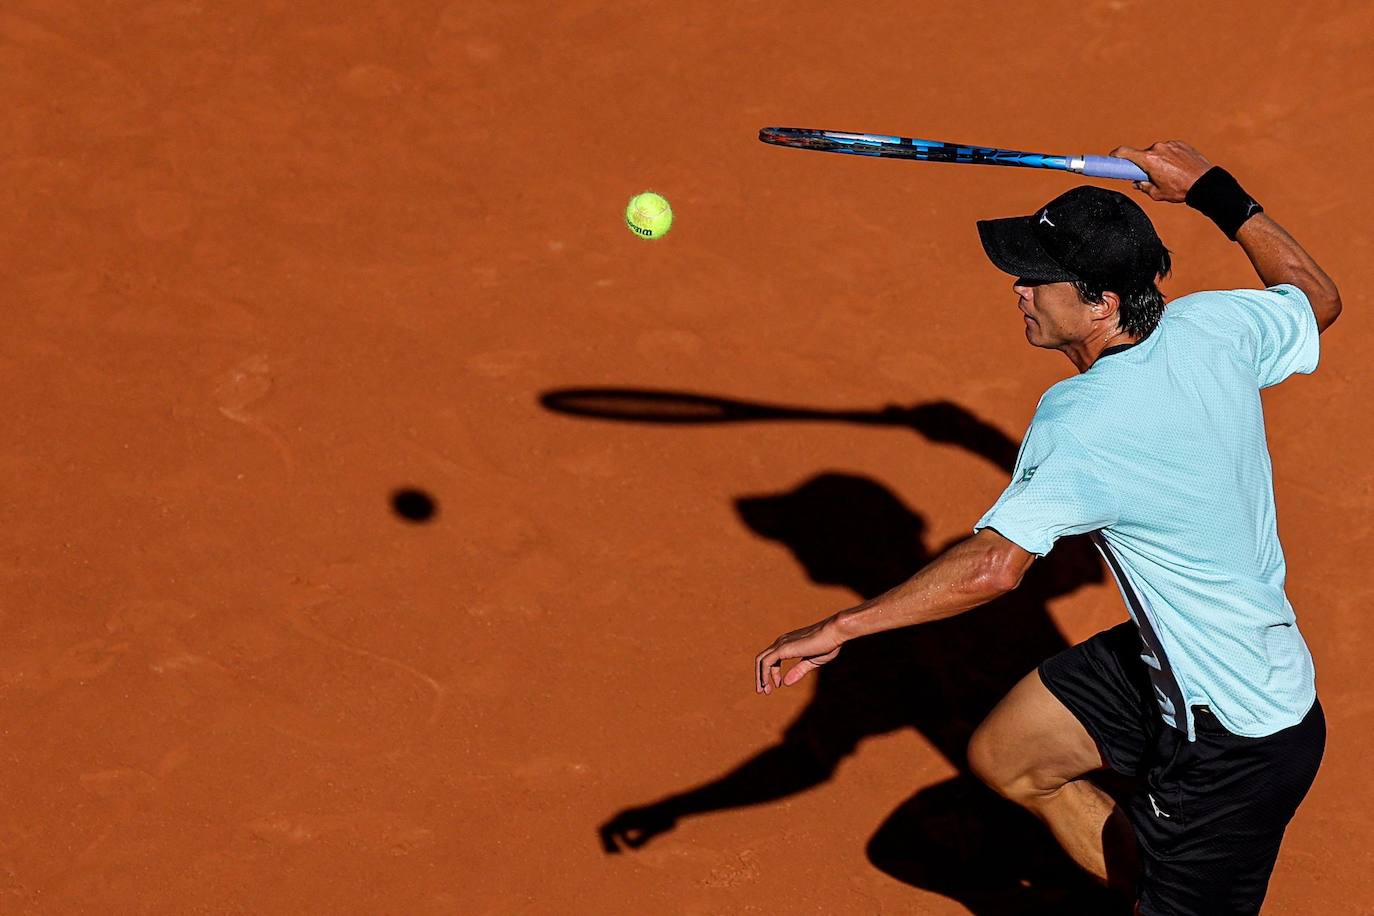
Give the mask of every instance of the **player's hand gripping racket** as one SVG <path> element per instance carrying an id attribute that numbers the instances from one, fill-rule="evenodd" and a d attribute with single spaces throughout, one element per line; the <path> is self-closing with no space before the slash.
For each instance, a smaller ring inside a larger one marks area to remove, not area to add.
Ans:
<path id="1" fill-rule="evenodd" d="M 759 140 L 774 145 L 864 156 L 962 164 L 975 164 L 1060 170 L 1091 177 L 1138 181 L 1148 180 L 1146 173 L 1128 160 L 1109 156 L 1045 154 L 930 140 L 892 136 L 785 127 L 767 127 L 760 130 Z"/>

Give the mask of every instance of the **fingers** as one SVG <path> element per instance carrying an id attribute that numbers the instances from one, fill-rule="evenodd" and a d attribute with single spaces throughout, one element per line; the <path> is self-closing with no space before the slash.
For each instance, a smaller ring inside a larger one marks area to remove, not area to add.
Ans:
<path id="1" fill-rule="evenodd" d="M 792 647 L 783 648 L 783 640 L 781 639 L 771 647 L 759 655 L 756 662 L 756 692 L 768 695 L 774 690 L 785 685 L 789 686 L 794 682 L 789 671 L 788 679 L 784 679 L 781 670 L 782 662 L 790 658 L 796 658 L 802 655 Z"/>
<path id="2" fill-rule="evenodd" d="M 1108 154 L 1113 157 L 1125 159 L 1143 167 L 1141 161 L 1146 151 L 1122 144 Z"/>
<path id="3" fill-rule="evenodd" d="M 768 695 L 774 690 L 784 686 L 791 686 L 795 684 L 811 670 L 819 666 L 817 663 L 804 658 L 791 668 L 784 677 L 781 671 L 781 666 L 784 656 L 776 650 L 770 650 L 761 655 L 758 662 L 758 670 L 756 680 L 756 693 Z M 794 654 L 785 657 L 796 657 Z"/>
<path id="4" fill-rule="evenodd" d="M 1185 202 L 1187 192 L 1194 182 L 1211 167 L 1211 163 L 1189 144 L 1178 140 L 1157 141 L 1144 150 L 1125 145 L 1117 147 L 1110 155 L 1132 162 L 1146 173 L 1147 179 L 1133 183 L 1135 188 L 1156 201 Z"/>
<path id="5" fill-rule="evenodd" d="M 775 646 L 759 654 L 756 659 L 756 693 L 769 694 L 774 686 L 773 680 L 776 673 L 774 669 L 780 667 L 781 659 L 777 653 Z"/>
<path id="6" fill-rule="evenodd" d="M 1160 200 L 1161 198 L 1155 185 L 1148 181 L 1134 181 L 1132 186 L 1136 189 L 1146 194 L 1155 200 Z"/>
<path id="7" fill-rule="evenodd" d="M 820 666 L 816 663 L 807 659 L 803 659 L 793 666 L 782 679 L 782 685 L 787 686 L 793 686 L 810 672 Z"/>
<path id="8" fill-rule="evenodd" d="M 767 695 L 782 685 L 781 663 L 791 658 L 799 658 L 805 655 L 799 646 L 796 637 L 801 631 L 795 631 L 777 638 L 771 646 L 756 657 L 756 692 Z"/>
<path id="9" fill-rule="evenodd" d="M 1173 139 L 1162 141 L 1157 141 L 1150 146 L 1150 151 L 1160 155 L 1168 155 L 1201 156 L 1200 152 L 1194 147 L 1184 141 Z"/>
<path id="10" fill-rule="evenodd" d="M 1150 153 L 1160 144 L 1155 144 L 1147 151 L 1128 146 L 1119 146 L 1110 152 L 1110 156 L 1127 160 L 1138 166 L 1149 175 L 1149 167 L 1147 163 Z M 1156 200 L 1155 186 L 1150 180 L 1139 180 L 1132 183 L 1134 188 Z"/>
<path id="11" fill-rule="evenodd" d="M 834 659 L 840 652 L 839 646 L 821 654 L 808 654 L 809 650 L 797 642 L 783 636 L 771 647 L 756 657 L 756 693 L 770 694 L 774 689 L 795 684 L 816 668 Z M 782 661 L 793 658 L 801 659 L 784 676 L 781 671 Z"/>
<path id="12" fill-rule="evenodd" d="M 1199 151 L 1188 143 L 1178 140 L 1167 140 L 1153 142 L 1147 149 L 1141 149 L 1126 145 L 1119 146 L 1108 155 L 1126 159 L 1144 168 L 1146 160 L 1185 158 L 1203 158 Z"/>
<path id="13" fill-rule="evenodd" d="M 839 650 L 839 646 L 843 641 L 830 632 L 829 626 L 835 618 L 830 618 L 812 625 L 779 636 L 770 647 L 756 657 L 755 686 L 758 693 L 769 694 L 775 689 L 793 684 L 810 670 L 834 658 Z M 801 659 L 809 664 L 794 675 L 790 671 L 788 679 L 784 681 L 781 670 L 781 663 L 788 659 Z"/>
<path id="14" fill-rule="evenodd" d="M 1142 150 L 1132 147 L 1123 145 L 1113 149 L 1109 155 L 1116 158 L 1124 159 L 1133 163 L 1149 174 L 1149 162 L 1150 151 Z M 1133 181 L 1133 186 L 1144 193 L 1150 194 L 1149 189 L 1154 185 L 1148 180 Z"/>

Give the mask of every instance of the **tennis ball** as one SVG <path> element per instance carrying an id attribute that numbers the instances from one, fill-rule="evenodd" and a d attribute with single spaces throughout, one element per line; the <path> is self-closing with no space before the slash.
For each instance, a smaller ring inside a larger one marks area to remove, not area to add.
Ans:
<path id="1" fill-rule="evenodd" d="M 667 200 L 659 194 L 649 191 L 645 191 L 631 198 L 625 212 L 626 225 L 639 237 L 647 239 L 658 239 L 667 233 L 672 225 L 673 217 L 671 208 Z"/>

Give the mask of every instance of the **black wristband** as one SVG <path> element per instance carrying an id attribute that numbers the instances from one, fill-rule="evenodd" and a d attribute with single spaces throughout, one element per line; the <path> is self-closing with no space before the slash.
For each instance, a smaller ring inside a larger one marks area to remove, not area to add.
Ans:
<path id="1" fill-rule="evenodd" d="M 1187 204 L 1212 220 L 1230 240 L 1235 241 L 1238 231 L 1249 218 L 1263 211 L 1263 207 L 1247 194 L 1231 174 L 1219 166 L 1214 166 L 1196 181 L 1187 192 L 1185 200 Z"/>

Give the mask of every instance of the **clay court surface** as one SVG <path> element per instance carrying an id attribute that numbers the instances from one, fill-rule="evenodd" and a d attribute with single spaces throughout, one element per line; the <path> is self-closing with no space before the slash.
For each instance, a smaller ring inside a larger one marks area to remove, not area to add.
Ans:
<path id="1" fill-rule="evenodd" d="M 999 493 L 1041 391 L 1074 370 L 1060 354 L 1027 346 L 1007 280 L 984 260 L 972 221 L 1029 211 L 1076 183 L 1063 173 L 874 161 L 765 147 L 754 136 L 766 124 L 888 132 L 1073 154 L 1179 136 L 1228 166 L 1337 279 L 1347 311 L 1324 339 L 1320 370 L 1265 393 L 1289 593 L 1314 654 L 1331 732 L 1323 772 L 1287 834 L 1266 914 L 1374 913 L 1370 764 L 1374 506 L 1370 288 L 1374 8 L 1361 0 L 1257 4 L 1224 16 L 1205 3 L 926 3 L 68 2 L 12 1 L 0 8 L 0 169 L 4 524 L 0 536 L 0 913 L 917 913 L 1109 913 L 1036 828 L 963 775 L 962 742 L 1003 690 L 1047 655 L 1126 616 L 1095 554 L 1065 540 L 1010 598 L 952 622 L 853 645 L 833 668 L 769 699 L 754 695 L 752 660 L 774 637 L 897 584 L 968 529 Z M 1194 211 L 1146 203 L 1178 265 L 1166 293 L 1255 284 L 1244 256 Z M 771 408 L 688 425 L 571 412 L 568 388 L 704 394 Z M 639 241 L 620 222 L 625 200 L 646 187 L 668 195 L 679 218 L 666 240 Z M 432 496 L 438 512 L 424 524 L 395 514 L 391 494 L 409 486 Z"/>

